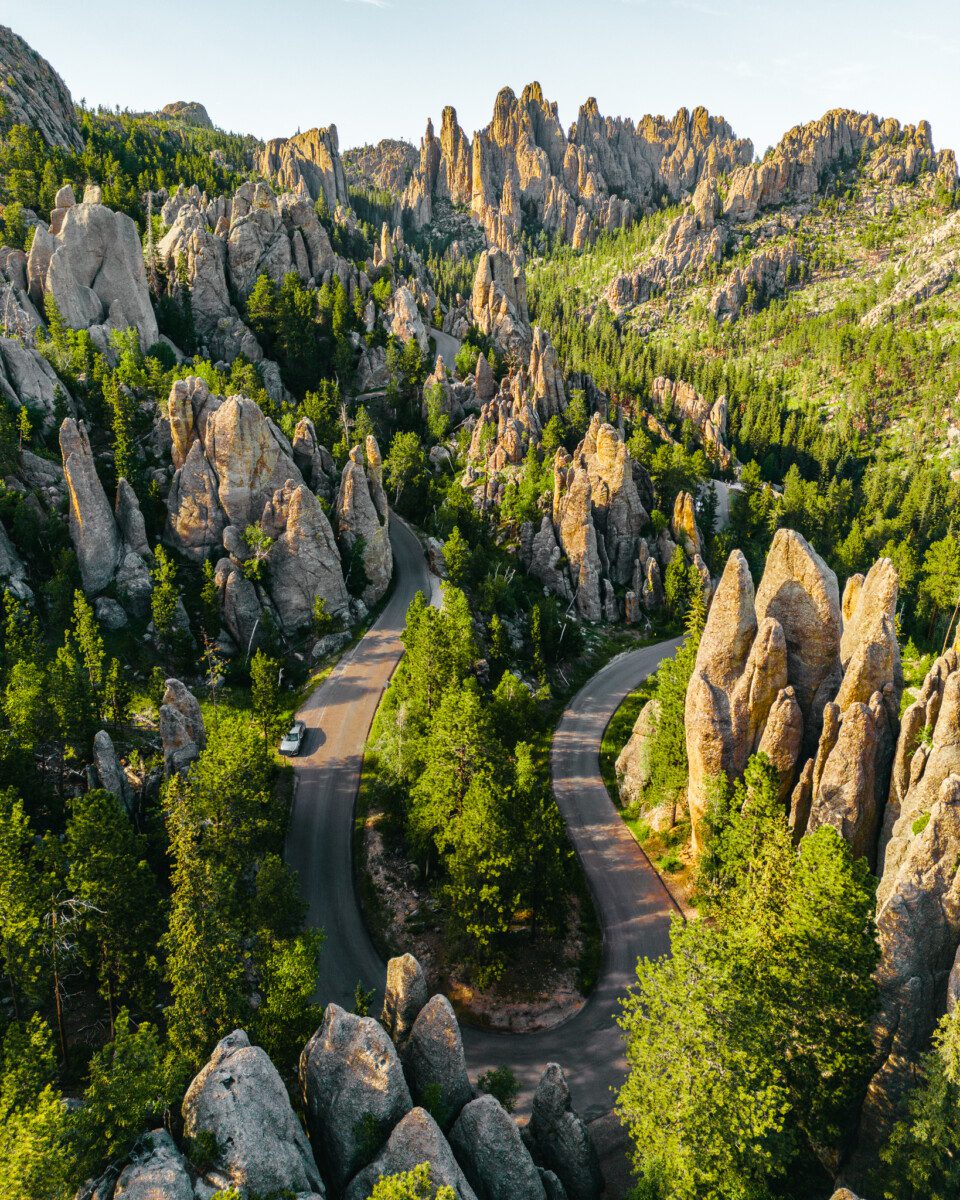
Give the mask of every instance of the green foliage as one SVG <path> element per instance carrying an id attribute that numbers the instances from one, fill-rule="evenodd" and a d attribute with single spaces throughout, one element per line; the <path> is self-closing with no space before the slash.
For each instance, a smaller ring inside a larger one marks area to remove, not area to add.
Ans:
<path id="1" fill-rule="evenodd" d="M 445 1185 L 435 1188 L 431 1181 L 431 1170 L 428 1163 L 421 1163 L 410 1171 L 379 1178 L 367 1200 L 456 1200 L 453 1188 Z"/>
<path id="2" fill-rule="evenodd" d="M 876 1170 L 874 1185 L 885 1200 L 949 1200 L 960 1192 L 960 1077 L 958 1049 L 960 1045 L 960 1007 L 942 1018 L 935 1034 L 933 1048 L 923 1061 L 920 1082 L 907 1096 L 898 1119 L 880 1156 L 883 1165 Z"/>
<path id="3" fill-rule="evenodd" d="M 477 1080 L 478 1087 L 481 1091 L 494 1096 L 508 1113 L 513 1113 L 520 1090 L 520 1084 L 511 1068 L 504 1064 L 480 1074 Z"/>
<path id="4" fill-rule="evenodd" d="M 180 595 L 176 584 L 177 576 L 177 567 L 172 557 L 162 546 L 157 545 L 154 550 L 154 567 L 152 572 L 153 588 L 151 595 L 151 614 L 155 630 L 162 641 L 169 645 L 174 634 Z"/>
<path id="5" fill-rule="evenodd" d="M 670 957 L 638 963 L 636 985 L 624 1003 L 621 1024 L 627 1038 L 630 1073 L 617 1105 L 635 1143 L 635 1166 L 648 1195 L 689 1200 L 810 1194 L 827 1184 L 823 1166 L 847 1133 L 871 1063 L 870 1024 L 877 993 L 872 974 L 878 955 L 873 926 L 873 884 L 865 863 L 853 861 L 844 842 L 832 827 L 823 827 L 794 847 L 784 811 L 759 802 L 758 788 L 752 786 L 742 813 L 729 811 L 722 884 L 711 901 L 708 920 L 672 925 Z M 738 1137 L 731 1137 L 730 1112 L 737 1112 Z M 763 764 L 755 765 L 752 778 L 763 775 Z"/>

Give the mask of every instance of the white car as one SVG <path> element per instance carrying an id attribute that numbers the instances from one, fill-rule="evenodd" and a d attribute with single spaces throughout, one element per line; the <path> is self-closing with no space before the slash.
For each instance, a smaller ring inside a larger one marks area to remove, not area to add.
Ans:
<path id="1" fill-rule="evenodd" d="M 281 753 L 285 755 L 299 755 L 306 731 L 306 727 L 303 721 L 294 722 L 289 730 L 282 739 L 279 748 Z"/>

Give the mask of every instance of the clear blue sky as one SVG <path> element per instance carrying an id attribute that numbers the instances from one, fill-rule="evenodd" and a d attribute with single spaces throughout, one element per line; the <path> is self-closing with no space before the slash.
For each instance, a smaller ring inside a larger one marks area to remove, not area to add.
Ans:
<path id="1" fill-rule="evenodd" d="M 750 136 L 760 153 L 786 129 L 836 106 L 871 110 L 909 122 L 929 118 L 937 146 L 960 148 L 960 0 L 806 0 L 473 0 L 171 0 L 149 5 L 138 0 L 0 0 L 0 17 L 52 62 L 79 100 L 150 110 L 177 98 L 204 102 L 216 125 L 268 137 L 333 122 L 339 127 L 342 148 L 392 135 L 419 141 L 428 114 L 438 123 L 443 104 L 453 103 L 468 134 L 488 122 L 497 89 L 538 79 L 568 128 L 584 98 L 595 95 L 604 114 L 638 116 L 702 104 L 728 118 L 740 136 Z"/>

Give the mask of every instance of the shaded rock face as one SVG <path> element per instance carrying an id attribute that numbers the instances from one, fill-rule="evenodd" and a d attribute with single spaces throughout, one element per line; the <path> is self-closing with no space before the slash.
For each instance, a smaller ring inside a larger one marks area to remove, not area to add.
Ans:
<path id="1" fill-rule="evenodd" d="M 582 1120 L 572 1109 L 570 1093 L 562 1068 L 554 1062 L 546 1067 L 535 1092 L 531 1116 L 526 1132 L 526 1139 L 536 1164 L 556 1174 L 570 1200 L 597 1200 L 604 1186 L 596 1152 Z"/>
<path id="2" fill-rule="evenodd" d="M 37 130 L 48 145 L 79 152 L 83 150 L 84 145 L 71 95 L 62 79 L 49 63 L 7 26 L 0 25 L 0 94 L 5 108 L 4 125 L 23 124 Z"/>
<path id="3" fill-rule="evenodd" d="M 698 108 L 691 113 L 682 108 L 672 120 L 647 116 L 638 121 L 601 117 L 595 99 L 587 100 L 568 134 L 561 127 L 556 105 L 545 100 L 539 83 L 530 83 L 519 98 L 507 87 L 498 94 L 491 123 L 469 142 L 452 108 L 445 108 L 439 140 L 430 121 L 421 146 L 420 160 L 402 201 L 418 227 L 430 222 L 436 201 L 467 204 L 493 244 L 505 247 L 518 242 L 522 202 L 546 229 L 578 248 L 591 244 L 598 233 L 628 224 L 637 212 L 651 207 L 664 192 L 674 201 L 694 188 L 707 169 L 718 174 L 752 160 L 752 144 L 735 139 L 727 123 Z"/>
<path id="4" fill-rule="evenodd" d="M 69 525 L 71 537 L 78 559 L 84 591 L 89 595 L 96 595 L 111 583 L 120 560 L 122 545 L 114 515 L 98 476 L 89 440 L 83 423 L 66 417 L 61 426 L 59 438 L 65 479 L 69 497 Z"/>
<path id="5" fill-rule="evenodd" d="M 443 1186 L 452 1188 L 457 1200 L 478 1200 L 437 1123 L 422 1107 L 413 1109 L 396 1125 L 383 1150 L 375 1160 L 355 1177 L 344 1193 L 344 1200 L 367 1200 L 380 1177 L 410 1171 L 423 1162 L 429 1163 L 431 1170 L 431 1183 L 434 1191 Z"/>
<path id="6" fill-rule="evenodd" d="M 137 228 L 131 217 L 108 208 L 98 202 L 75 203 L 72 192 L 64 198 L 68 206 L 53 210 L 50 231 L 38 227 L 30 251 L 27 263 L 31 300 L 41 306 L 45 292 L 52 295 L 66 324 L 75 329 L 87 329 L 102 348 L 106 347 L 110 331 L 136 327 L 143 350 L 157 342 L 158 329 L 148 290 L 146 272 Z"/>
<path id="7" fill-rule="evenodd" d="M 324 1169 L 336 1189 L 342 1189 L 356 1173 L 371 1162 L 395 1126 L 412 1108 L 410 1093 L 393 1044 L 381 1026 L 371 1018 L 355 1017 L 331 1002 L 325 1010 L 323 1024 L 307 1044 L 301 1056 L 299 1074 L 311 1137 Z"/>
<path id="8" fill-rule="evenodd" d="M 926 1051 L 935 1023 L 944 1006 L 948 981 L 960 941 L 960 879 L 955 868 L 960 850 L 960 774 L 949 774 L 936 786 L 946 747 L 941 740 L 932 778 L 923 787 L 923 779 L 933 760 L 918 763 L 917 791 L 924 797 L 923 820 L 917 820 L 888 846 L 878 893 L 877 927 L 882 957 L 876 975 L 880 991 L 880 1008 L 874 1030 L 876 1069 L 870 1082 L 861 1118 L 861 1152 L 881 1143 L 921 1055 Z M 955 683 L 943 704 L 937 725 L 941 738 L 960 740 L 959 683 Z M 939 725 L 944 718 L 954 726 L 952 735 Z"/>
<path id="9" fill-rule="evenodd" d="M 387 965 L 387 976 L 384 1002 L 380 1020 L 387 1032 L 398 1048 L 402 1048 L 407 1039 L 420 1012 L 426 1005 L 429 999 L 428 987 L 420 963 L 409 953 L 402 956 L 391 958 Z"/>
<path id="10" fill-rule="evenodd" d="M 141 1139 L 130 1163 L 121 1172 L 112 1191 L 112 1200 L 185 1200 L 194 1200 L 193 1182 L 185 1160 L 167 1130 L 159 1129 L 147 1134 Z"/>
<path id="11" fill-rule="evenodd" d="M 0 526 L 0 581 L 5 589 L 10 591 L 12 595 L 23 602 L 32 604 L 34 599 L 32 590 L 27 581 L 27 568 L 17 554 L 13 545 L 2 526 Z"/>
<path id="12" fill-rule="evenodd" d="M 450 1142 L 479 1200 L 547 1200 L 540 1176 L 514 1122 L 493 1096 L 483 1095 L 465 1106 L 450 1133 Z"/>
<path id="13" fill-rule="evenodd" d="M 132 806 L 132 797 L 118 756 L 111 738 L 105 730 L 101 730 L 95 735 L 93 745 L 94 765 L 99 784 L 103 789 L 112 793 L 120 800 L 129 811 Z"/>
<path id="14" fill-rule="evenodd" d="M 184 1133 L 190 1139 L 203 1132 L 215 1138 L 217 1149 L 215 1161 L 205 1179 L 214 1188 L 234 1187 L 266 1196 L 283 1190 L 324 1196 L 323 1185 L 308 1140 L 292 1109 L 287 1092 L 275 1067 L 261 1048 L 251 1046 L 245 1032 L 237 1030 L 222 1040 L 216 1047 L 209 1061 L 192 1082 L 183 1101 Z"/>
<path id="15" fill-rule="evenodd" d="M 166 686 L 159 714 L 159 727 L 163 749 L 165 775 L 182 771 L 197 757 L 206 744 L 206 732 L 199 704 L 195 697 L 180 680 L 171 678 L 166 681 Z"/>
<path id="16" fill-rule="evenodd" d="M 336 503 L 337 531 L 345 555 L 349 557 L 359 540 L 363 540 L 362 563 L 367 582 L 362 593 L 362 600 L 369 606 L 375 604 L 384 594 L 391 580 L 393 563 L 389 531 L 389 513 L 382 483 L 382 462 L 376 441 L 371 434 L 365 443 L 366 470 L 364 466 L 364 456 L 359 446 L 351 449 L 349 461 L 345 464 Z"/>
<path id="17" fill-rule="evenodd" d="M 39 414 L 45 431 L 53 429 L 57 406 L 58 389 L 66 398 L 66 391 L 62 386 L 54 370 L 40 352 L 9 337 L 0 337 L 0 395 L 16 409 L 26 405 L 33 414 Z M 30 336 L 25 328 L 14 321 L 11 332 L 20 331 L 21 336 Z"/>
<path id="18" fill-rule="evenodd" d="M 650 780 L 651 754 L 660 714 L 659 701 L 649 700 L 642 708 L 634 725 L 631 735 L 616 761 L 615 768 L 621 801 L 624 806 L 637 804 Z"/>
<path id="19" fill-rule="evenodd" d="M 450 1001 L 443 995 L 434 995 L 416 1018 L 403 1052 L 403 1067 L 415 1102 L 421 1104 L 429 1103 L 441 1127 L 447 1128 L 473 1097 L 473 1089 L 468 1078 L 460 1030 Z"/>
<path id="20" fill-rule="evenodd" d="M 308 196 L 312 202 L 323 198 L 331 214 L 340 205 L 349 206 L 348 188 L 339 150 L 339 140 L 336 125 L 325 128 L 315 128 L 288 138 L 276 138 L 268 141 L 258 155 L 256 166 L 260 174 L 274 179 L 283 189 Z"/>
<path id="21" fill-rule="evenodd" d="M 334 616 L 347 612 L 349 601 L 333 530 L 317 499 L 305 483 L 288 440 L 252 400 L 238 396 L 227 398 L 211 395 L 202 380 L 191 378 L 174 383 L 168 400 L 171 452 L 176 472 L 167 498 L 168 518 L 165 540 L 196 562 L 225 546 L 232 557 L 217 563 L 224 621 L 234 640 L 246 647 L 263 605 L 268 603 L 284 631 L 292 634 L 310 624 L 314 597 L 321 596 Z M 267 573 L 261 597 L 256 586 L 237 569 L 246 553 L 243 532 L 253 523 L 274 542 L 266 553 Z"/>

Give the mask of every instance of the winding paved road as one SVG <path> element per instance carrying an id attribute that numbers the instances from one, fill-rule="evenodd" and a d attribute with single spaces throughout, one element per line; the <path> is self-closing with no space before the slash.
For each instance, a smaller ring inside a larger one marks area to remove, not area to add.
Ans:
<path id="1" fill-rule="evenodd" d="M 632 981 L 637 957 L 659 955 L 668 949 L 670 918 L 676 906 L 611 803 L 600 775 L 598 753 L 604 729 L 620 702 L 680 644 L 677 639 L 620 655 L 594 676 L 570 703 L 555 733 L 550 768 L 558 803 L 596 899 L 603 929 L 603 962 L 597 986 L 581 1010 L 562 1024 L 536 1033 L 514 1034 L 463 1027 L 464 1045 L 472 1074 L 507 1062 L 522 1084 L 522 1109 L 547 1061 L 559 1061 L 565 1069 L 577 1108 L 587 1120 L 608 1110 L 627 1067 L 615 1018 L 618 998 Z M 311 924 L 327 931 L 316 998 L 351 1008 L 357 980 L 381 995 L 386 970 L 369 937 L 354 894 L 351 842 L 355 802 L 364 745 L 382 693 L 403 651 L 399 639 L 408 605 L 417 589 L 436 594 L 416 536 L 396 519 L 391 526 L 395 563 L 394 591 L 376 624 L 311 696 L 299 715 L 308 725 L 306 754 L 295 762 L 298 780 L 286 858 L 298 873 Z"/>

